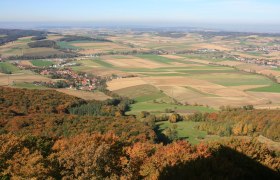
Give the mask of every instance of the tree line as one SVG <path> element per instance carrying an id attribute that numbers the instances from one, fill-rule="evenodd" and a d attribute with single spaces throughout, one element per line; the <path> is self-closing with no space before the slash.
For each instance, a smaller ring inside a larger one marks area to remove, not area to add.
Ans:
<path id="1" fill-rule="evenodd" d="M 232 136 L 230 135 L 239 136 L 255 136 L 262 135 L 266 137 L 275 141 L 280 141 L 280 120 L 279 122 L 280 116 L 280 110 L 255 110 L 257 109 L 249 110 L 241 108 L 239 109 L 225 110 L 218 113 L 212 113 L 201 116 L 200 120 L 203 121 L 198 127 L 199 130 L 207 131 L 210 134 L 216 134 L 222 136 Z"/>
<path id="2" fill-rule="evenodd" d="M 66 35 L 68 36 L 64 36 L 64 37 L 59 39 L 59 41 L 69 42 L 76 41 L 87 41 L 102 42 L 112 42 L 112 41 L 107 39 L 101 38 L 94 38 L 82 36 Z"/>
<path id="3" fill-rule="evenodd" d="M 48 47 L 46 48 L 58 48 L 58 47 L 55 41 L 49 40 L 40 40 L 38 41 L 28 43 L 28 46 L 31 48 Z"/>

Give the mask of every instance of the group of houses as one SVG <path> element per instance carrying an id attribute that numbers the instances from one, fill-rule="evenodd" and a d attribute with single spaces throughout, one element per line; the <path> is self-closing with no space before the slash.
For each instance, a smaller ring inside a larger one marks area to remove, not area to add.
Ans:
<path id="1" fill-rule="evenodd" d="M 55 66 L 45 67 L 37 67 L 25 65 L 19 63 L 14 64 L 21 69 L 25 69 L 30 70 L 34 72 L 43 76 L 46 76 L 52 79 L 53 79 L 53 81 L 45 82 L 35 82 L 36 85 L 41 85 L 49 87 L 58 88 L 65 88 L 65 87 L 78 90 L 92 91 L 102 84 L 107 81 L 105 79 L 94 75 L 80 72 L 79 73 L 74 71 L 70 68 L 59 66 L 60 67 Z"/>
<path id="2" fill-rule="evenodd" d="M 240 47 L 235 49 L 236 51 L 247 52 L 259 53 L 268 54 L 275 52 L 280 52 L 280 47 L 279 45 L 275 45 L 273 46 L 256 46 L 244 47 Z"/>
<path id="3" fill-rule="evenodd" d="M 259 65 L 264 66 L 268 66 L 272 68 L 279 68 L 280 66 L 280 59 L 278 60 L 270 60 L 259 58 L 251 58 L 238 56 L 234 56 L 235 60 L 247 63 Z"/>
<path id="4" fill-rule="evenodd" d="M 245 57 L 238 55 L 236 55 L 222 51 L 215 49 L 210 49 L 204 48 L 202 49 L 194 50 L 190 50 L 178 52 L 173 52 L 173 54 L 181 54 L 200 55 L 204 54 L 203 55 L 207 54 L 210 57 L 208 58 L 217 59 L 223 59 L 227 60 L 230 59 L 243 62 L 246 63 L 254 64 L 264 66 L 268 66 L 272 68 L 279 68 L 280 66 L 280 59 L 278 60 L 272 60 L 261 58 L 253 58 Z M 264 50 L 270 52 L 268 53 L 275 52 L 280 52 L 280 46 L 273 46 L 269 47 L 261 47 L 257 49 L 260 50 Z M 245 51 L 250 49 L 246 48 L 242 48 L 243 52 L 247 52 Z"/>
<path id="5" fill-rule="evenodd" d="M 44 76 L 48 76 L 52 78 L 53 79 L 64 79 L 69 84 L 69 88 L 78 90 L 82 90 L 91 91 L 95 90 L 100 83 L 101 78 L 93 76 L 94 75 L 89 75 L 86 73 L 78 73 L 70 69 L 66 68 L 62 69 L 52 68 L 47 68 L 49 69 L 44 69 L 39 73 Z"/>

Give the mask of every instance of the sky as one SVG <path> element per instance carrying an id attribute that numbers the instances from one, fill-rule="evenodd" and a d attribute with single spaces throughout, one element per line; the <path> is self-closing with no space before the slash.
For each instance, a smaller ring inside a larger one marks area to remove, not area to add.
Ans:
<path id="1" fill-rule="evenodd" d="M 280 25 L 280 0 L 0 0 L 0 22 L 77 22 L 108 23 L 146 24 L 169 24 L 173 25 L 202 24 L 245 24 Z"/>

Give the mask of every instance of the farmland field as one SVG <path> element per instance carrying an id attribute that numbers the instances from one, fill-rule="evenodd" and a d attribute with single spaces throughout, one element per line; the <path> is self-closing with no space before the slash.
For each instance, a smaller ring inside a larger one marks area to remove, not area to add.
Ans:
<path id="1" fill-rule="evenodd" d="M 99 59 L 94 59 L 93 61 L 99 65 L 105 67 L 111 68 L 114 67 L 113 65 L 103 60 Z"/>
<path id="2" fill-rule="evenodd" d="M 52 80 L 43 76 L 39 75 L 29 72 L 18 72 L 20 73 L 10 75 L 2 74 L 0 74 L 0 84 L 1 86 L 5 86 L 13 84 L 24 83 L 31 83 L 35 81 L 43 81 L 47 82 Z"/>
<path id="3" fill-rule="evenodd" d="M 280 93 L 280 84 L 276 83 L 274 83 L 270 85 L 265 87 L 261 87 L 253 89 L 249 89 L 248 91 L 263 92 L 271 92 Z"/>
<path id="4" fill-rule="evenodd" d="M 28 56 L 36 56 L 41 55 L 39 56 L 45 55 L 62 54 L 62 52 L 52 48 L 43 48 L 45 47 L 37 48 L 30 48 L 28 45 L 28 43 L 32 42 L 31 37 L 24 37 L 26 38 L 21 38 L 13 42 L 8 43 L 0 47 L 0 54 L 2 54 L 2 57 L 19 56 L 25 55 Z"/>
<path id="5" fill-rule="evenodd" d="M 215 110 L 214 109 L 202 106 L 194 106 L 188 105 L 190 106 L 181 105 L 177 105 L 170 103 L 156 103 L 149 101 L 146 102 L 136 103 L 131 106 L 131 111 L 127 113 L 130 114 L 138 114 L 142 111 L 147 111 L 153 113 L 165 113 L 167 109 L 183 114 L 190 114 L 196 112 L 213 112 L 217 111 Z"/>
<path id="6" fill-rule="evenodd" d="M 32 65 L 39 67 L 47 67 L 53 65 L 54 63 L 50 61 L 46 60 L 33 60 L 31 61 Z"/>
<path id="7" fill-rule="evenodd" d="M 203 111 L 209 111 L 202 108 L 201 107 L 209 106 L 216 109 L 223 105 L 241 106 L 247 104 L 252 104 L 257 107 L 263 106 L 272 100 L 269 98 L 264 98 L 247 93 L 247 90 L 257 88 L 261 88 L 272 85 L 272 81 L 266 77 L 237 70 L 231 67 L 227 67 L 216 65 L 209 65 L 207 61 L 192 60 L 190 63 L 189 59 L 180 58 L 180 61 L 188 62 L 176 66 L 171 56 L 164 57 L 153 55 L 137 55 L 135 60 L 132 55 L 127 58 L 114 58 L 114 56 L 106 57 L 101 58 L 106 62 L 114 65 L 114 67 L 106 64 L 106 68 L 115 69 L 139 76 L 138 78 L 131 79 L 129 78 L 114 80 L 108 83 L 108 88 L 118 93 L 132 97 L 139 101 L 139 98 L 154 100 L 154 94 L 151 94 L 146 97 L 137 97 L 137 87 L 147 86 L 148 85 L 152 86 L 160 92 L 162 92 L 165 96 L 170 97 L 183 104 L 187 103 L 192 106 L 186 107 L 180 107 L 178 108 L 193 110 L 192 105 L 204 105 L 202 106 L 194 106 L 196 110 Z M 168 106 L 173 108 L 176 106 L 161 104 L 155 104 L 152 102 L 146 101 L 144 102 L 138 102 L 132 106 L 132 112 L 138 112 L 142 110 L 163 111 Z M 150 68 L 143 63 L 134 67 L 133 65 L 137 63 L 141 58 L 145 61 L 150 61 Z M 271 92 L 277 92 L 277 85 L 268 91 Z M 153 66 L 152 62 L 161 65 L 159 66 Z M 263 90 L 264 92 L 269 90 Z"/>
<path id="8" fill-rule="evenodd" d="M 114 91 L 116 93 L 122 96 L 123 96 L 135 99 L 137 103 L 138 102 L 142 102 L 155 100 L 164 97 L 166 97 L 166 95 L 154 87 L 155 86 L 144 84 L 146 85 L 138 85 L 126 88 L 124 88 Z"/>
<path id="9" fill-rule="evenodd" d="M 23 51 L 23 55 L 28 56 L 35 56 L 33 57 L 40 56 L 45 56 L 56 55 L 60 55 L 64 53 L 56 49 L 50 48 L 29 48 L 31 49 L 27 49 Z"/>
<path id="10" fill-rule="evenodd" d="M 173 61 L 170 59 L 165 57 L 154 55 L 138 55 L 139 58 L 142 58 L 157 62 L 163 63 L 165 64 L 169 64 Z"/>
<path id="11" fill-rule="evenodd" d="M 70 49 L 75 50 L 82 49 L 82 48 L 75 46 L 68 42 L 64 42 L 58 41 L 57 44 L 60 48 L 65 49 Z"/>
<path id="12" fill-rule="evenodd" d="M 165 113 L 165 109 L 169 109 L 183 113 L 189 113 L 198 111 L 205 112 L 212 112 L 215 110 L 210 108 L 198 106 L 186 106 L 177 104 L 174 100 L 158 89 L 151 85 L 143 84 L 145 85 L 138 85 L 126 88 L 121 89 L 114 91 L 116 93 L 120 95 L 134 99 L 137 102 L 131 106 L 131 110 L 128 114 L 137 114 L 141 112 L 142 111 L 149 111 L 155 113 Z"/>
<path id="13" fill-rule="evenodd" d="M 210 76 L 206 74 L 202 74 L 196 75 L 196 78 L 204 80 L 225 86 L 233 86 L 252 85 L 268 85 L 272 82 L 271 81 L 270 79 L 260 75 L 253 75 L 248 73 L 236 72 L 237 71 L 230 73 L 214 73 Z"/>
<path id="14" fill-rule="evenodd" d="M 90 54 L 92 54 L 104 52 L 108 53 L 109 52 L 115 52 L 122 51 L 120 52 L 131 50 L 132 48 L 120 45 L 116 43 L 108 42 L 78 42 L 76 43 L 71 43 L 71 47 L 72 46 L 80 48 L 80 49 L 79 53 L 87 55 Z"/>
<path id="15" fill-rule="evenodd" d="M 24 82 L 20 82 L 18 83 L 14 83 L 12 87 L 20 88 L 33 89 L 42 89 L 40 90 L 49 89 L 43 86 L 38 86 L 31 83 Z"/>
<path id="16" fill-rule="evenodd" d="M 10 73 L 15 73 L 19 71 L 19 69 L 15 66 L 10 63 L 6 62 L 0 62 L 0 72 L 9 74 Z"/>

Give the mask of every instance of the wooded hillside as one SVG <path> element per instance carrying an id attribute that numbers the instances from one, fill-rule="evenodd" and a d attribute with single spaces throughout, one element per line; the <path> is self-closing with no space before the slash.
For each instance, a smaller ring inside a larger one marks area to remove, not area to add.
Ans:
<path id="1" fill-rule="evenodd" d="M 5 35 L 7 36 L 1 37 L 0 38 L 0 45 L 6 44 L 6 43 L 10 42 L 15 41 L 19 38 L 30 36 L 45 36 L 46 32 L 42 31 L 28 30 L 11 29 L 0 29 L 0 34 Z"/>
<path id="2" fill-rule="evenodd" d="M 114 116 L 109 114 L 103 115 L 102 109 L 113 109 L 120 110 L 127 100 L 122 99 L 112 100 L 106 102 L 92 101 L 88 102 L 68 95 L 48 90 L 38 90 L 16 89 L 0 87 L 0 179 L 245 179 L 275 179 L 279 179 L 280 163 L 279 154 L 269 149 L 264 145 L 254 140 L 245 140 L 231 139 L 218 143 L 204 143 L 194 146 L 185 141 L 176 141 L 169 144 L 160 143 L 153 129 L 149 124 L 141 122 L 134 117 L 116 113 Z M 94 113 L 88 113 L 92 110 L 97 110 L 92 106 L 101 107 Z"/>
<path id="3" fill-rule="evenodd" d="M 211 134 L 217 134 L 223 136 L 228 136 L 233 135 L 238 136 L 247 135 L 251 136 L 256 135 L 262 135 L 276 141 L 280 141 L 280 110 L 252 110 L 237 109 L 233 110 L 229 110 L 223 111 L 217 114 L 215 113 L 210 114 L 205 118 L 205 122 L 200 125 L 199 128 L 200 130 L 204 130 Z"/>

